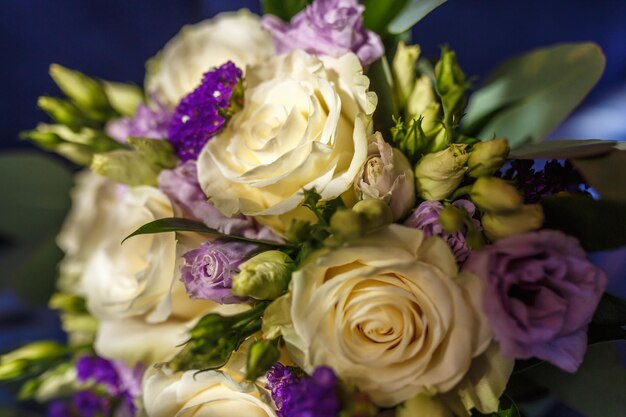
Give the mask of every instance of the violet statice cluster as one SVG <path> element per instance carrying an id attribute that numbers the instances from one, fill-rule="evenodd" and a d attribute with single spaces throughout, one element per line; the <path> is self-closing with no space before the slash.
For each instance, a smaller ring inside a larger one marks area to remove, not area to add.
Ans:
<path id="1" fill-rule="evenodd" d="M 405 221 L 404 225 L 422 230 L 426 238 L 433 236 L 439 236 L 446 242 L 451 249 L 456 259 L 457 263 L 462 264 L 470 254 L 471 250 L 466 240 L 467 229 L 464 225 L 463 229 L 456 232 L 445 232 L 439 220 L 439 215 L 444 208 L 443 204 L 438 201 L 423 201 Z M 471 201 L 460 199 L 451 204 L 457 207 L 465 210 L 472 219 L 473 226 L 478 230 L 482 230 L 480 223 L 477 219 L 473 219 L 476 209 L 475 205 Z"/>
<path id="2" fill-rule="evenodd" d="M 222 129 L 233 107 L 231 102 L 231 98 L 241 99 L 241 97 L 234 97 L 233 93 L 236 87 L 242 80 L 243 72 L 233 62 L 229 61 L 219 67 L 205 73 L 199 86 L 192 92 L 182 99 L 176 108 L 168 130 L 168 138 L 178 156 L 183 162 L 192 159 L 196 159 L 206 143 Z M 236 103 L 235 108 L 243 103 Z"/>
<path id="3" fill-rule="evenodd" d="M 201 246 L 184 254 L 183 259 L 184 263 L 181 268 L 181 279 L 191 299 L 198 299 L 211 300 L 221 304 L 229 304 L 242 303 L 243 299 L 232 294 L 233 277 L 238 271 L 239 265 L 244 262 L 253 251 L 257 249 L 256 245 L 241 242 L 223 241 L 218 240 L 213 242 L 209 241 L 202 243 Z"/>
<path id="4" fill-rule="evenodd" d="M 374 62 L 384 54 L 384 47 L 380 38 L 376 33 L 366 30 L 363 26 L 363 12 L 365 8 L 355 0 L 317 0 L 296 15 L 287 23 L 272 15 L 265 15 L 262 19 L 263 27 L 271 33 L 278 53 L 286 53 L 295 49 L 302 49 L 311 54 L 339 57 L 349 52 L 354 52 L 359 58 L 362 64 L 366 66 Z"/>
<path id="5" fill-rule="evenodd" d="M 133 417 L 137 410 L 133 400 L 141 395 L 141 382 L 145 368 L 142 364 L 138 364 L 134 369 L 129 368 L 123 363 L 119 361 L 112 361 L 96 356 L 82 356 L 76 361 L 77 381 L 83 383 L 94 383 L 105 388 L 105 392 L 99 392 L 92 390 L 85 390 L 75 393 L 72 397 L 70 402 L 56 401 L 51 403 L 48 408 L 48 417 L 90 417 L 109 416 L 114 409 L 116 417 Z"/>
<path id="6" fill-rule="evenodd" d="M 172 117 L 172 111 L 162 104 L 155 100 L 153 104 L 153 108 L 143 104 L 139 105 L 134 116 L 117 119 L 108 123 L 105 128 L 107 135 L 121 143 L 126 143 L 129 137 L 157 139 L 167 139 L 169 125 Z"/>
<path id="7" fill-rule="evenodd" d="M 311 376 L 301 375 L 293 368 L 277 363 L 267 374 L 267 387 L 271 392 L 272 398 L 276 406 L 278 417 L 337 417 L 343 408 L 339 397 L 340 381 L 330 367 L 318 367 Z"/>
<path id="8" fill-rule="evenodd" d="M 562 163 L 557 160 L 547 161 L 542 170 L 535 170 L 534 165 L 536 161 L 530 160 L 515 160 L 510 162 L 510 167 L 503 172 L 502 179 L 511 180 L 515 182 L 518 189 L 523 193 L 525 204 L 533 204 L 538 202 L 542 199 L 562 192 L 566 192 L 574 194 L 588 194 L 587 190 L 588 188 L 583 178 L 569 161 Z"/>

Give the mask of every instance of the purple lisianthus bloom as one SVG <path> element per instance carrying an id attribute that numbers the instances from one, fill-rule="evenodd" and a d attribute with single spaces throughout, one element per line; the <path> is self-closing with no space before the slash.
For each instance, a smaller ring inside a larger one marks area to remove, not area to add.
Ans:
<path id="1" fill-rule="evenodd" d="M 232 294 L 232 286 L 233 276 L 238 272 L 238 268 L 257 247 L 251 244 L 240 242 L 227 242 L 219 241 L 205 242 L 198 248 L 188 252 L 183 255 L 184 262 L 181 268 L 181 279 L 190 298 L 197 299 L 212 300 L 221 304 L 229 304 L 240 303 L 245 300 Z"/>
<path id="2" fill-rule="evenodd" d="M 537 232 L 517 235 L 502 239 L 471 254 L 465 266 L 470 271 L 481 277 L 485 281 L 484 308 L 491 325 L 495 340 L 499 342 L 503 354 L 508 357 L 525 359 L 534 357 L 548 361 L 568 372 L 575 372 L 582 361 L 587 345 L 587 327 L 607 284 L 606 274 L 586 259 L 586 255 L 576 239 L 558 231 L 545 230 Z"/>
<path id="3" fill-rule="evenodd" d="M 120 381 L 117 371 L 112 362 L 103 358 L 95 356 L 83 356 L 78 359 L 76 363 L 77 375 L 78 381 L 83 382 L 92 380 L 100 384 L 106 385 L 111 390 L 115 390 L 116 392 Z"/>
<path id="4" fill-rule="evenodd" d="M 169 124 L 172 117 L 172 111 L 155 100 L 154 109 L 143 104 L 139 105 L 135 114 L 133 117 L 126 117 L 114 120 L 108 123 L 105 128 L 107 135 L 121 143 L 127 143 L 127 138 L 132 137 L 156 139 L 166 139 L 167 137 Z"/>
<path id="5" fill-rule="evenodd" d="M 252 218 L 241 215 L 231 218 L 226 217 L 209 202 L 198 183 L 196 161 L 190 160 L 183 163 L 173 170 L 162 170 L 158 178 L 159 188 L 169 197 L 180 212 L 175 214 L 203 222 L 206 225 L 223 233 L 247 237 L 247 238 L 277 241 L 280 240 L 268 229 L 261 226 Z"/>
<path id="6" fill-rule="evenodd" d="M 231 98 L 239 99 L 239 97 L 233 97 L 233 92 L 242 79 L 243 72 L 230 61 L 221 66 L 205 73 L 199 86 L 192 92 L 182 99 L 176 108 L 168 130 L 168 137 L 177 154 L 182 161 L 195 160 L 206 143 L 221 130 L 233 109 L 238 107 L 242 103 L 231 103 Z"/>
<path id="7" fill-rule="evenodd" d="M 423 201 L 416 209 L 406 220 L 404 224 L 407 226 L 419 229 L 424 232 L 425 237 L 438 236 L 442 238 L 450 247 L 458 263 L 461 264 L 467 259 L 471 251 L 466 241 L 466 232 L 465 228 L 459 231 L 451 233 L 444 231 L 439 221 L 439 215 L 444 208 L 443 204 L 438 201 Z M 473 203 L 468 200 L 457 200 L 452 205 L 466 210 L 470 217 L 474 215 L 476 208 Z M 475 219 L 471 219 L 474 227 L 481 231 L 480 222 Z"/>
<path id="8" fill-rule="evenodd" d="M 60 401 L 54 401 L 49 404 L 47 408 L 47 413 L 48 417 L 72 417 L 72 413 L 68 405 Z"/>
<path id="9" fill-rule="evenodd" d="M 267 15 L 262 18 L 262 26 L 272 34 L 277 51 L 280 55 L 295 49 L 302 49 L 313 55 L 327 55 L 335 57 L 339 57 L 349 52 L 353 52 L 357 55 L 364 66 L 371 64 L 381 57 L 384 53 L 383 44 L 379 36 L 363 27 L 363 16 L 364 6 L 359 4 L 356 0 L 315 0 L 312 4 L 293 17 L 289 24 L 272 15 Z"/>
<path id="10" fill-rule="evenodd" d="M 311 376 L 298 377 L 292 369 L 281 364 L 276 364 L 268 374 L 268 383 L 267 388 L 271 391 L 273 400 L 277 407 L 277 413 L 279 417 L 337 417 L 342 409 L 341 401 L 339 397 L 339 380 L 330 367 L 318 367 Z"/>

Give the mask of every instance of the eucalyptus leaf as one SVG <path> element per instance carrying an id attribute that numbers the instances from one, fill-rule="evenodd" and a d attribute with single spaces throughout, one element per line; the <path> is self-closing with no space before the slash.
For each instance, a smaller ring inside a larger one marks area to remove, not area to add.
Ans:
<path id="1" fill-rule="evenodd" d="M 623 180 L 626 178 L 626 151 L 615 149 L 607 153 L 590 158 L 571 159 L 572 163 L 581 174 L 588 184 L 596 190 L 603 199 L 619 202 L 626 204 L 626 187 Z"/>
<path id="2" fill-rule="evenodd" d="M 600 78 L 605 66 L 605 59 L 600 47 L 593 43 L 570 43 L 539 49 L 507 61 L 492 73 L 483 87 L 474 93 L 470 99 L 463 125 L 466 135 L 486 139 L 497 137 L 507 137 L 513 149 L 526 142 L 538 142 L 544 138 L 565 119 L 583 99 Z"/>
<path id="3" fill-rule="evenodd" d="M 391 128 L 394 124 L 393 117 L 399 115 L 398 106 L 395 100 L 394 85 L 390 67 L 387 60 L 384 56 L 371 65 L 367 74 L 370 79 L 370 90 L 376 92 L 379 100 L 374 115 L 375 130 L 383 132 L 389 132 Z"/>
<path id="4" fill-rule="evenodd" d="M 542 159 L 568 159 L 593 157 L 605 154 L 615 149 L 615 141 L 595 139 L 582 140 L 574 139 L 564 139 L 562 140 L 551 140 L 539 143 L 525 144 L 510 152 L 507 159 L 527 159 L 531 160 Z"/>
<path id="5" fill-rule="evenodd" d="M 365 7 L 363 18 L 364 26 L 369 29 L 384 36 L 388 26 L 407 4 L 410 0 L 387 0 L 383 1 L 379 0 L 362 0 L 361 2 Z"/>
<path id="6" fill-rule="evenodd" d="M 389 24 L 387 30 L 392 34 L 399 34 L 409 30 L 417 23 L 435 9 L 447 1 L 448 0 L 409 0 L 402 10 L 395 17 Z M 386 3 L 386 2 L 378 0 L 379 3 Z"/>
<path id="7" fill-rule="evenodd" d="M 182 218 L 177 218 L 173 217 L 160 219 L 153 221 L 142 226 L 125 238 L 122 243 L 128 239 L 140 235 L 173 232 L 193 232 L 210 235 L 218 237 L 249 242 L 277 248 L 284 247 L 290 247 L 292 246 L 270 241 L 247 238 L 240 236 L 222 233 L 215 229 L 209 227 L 202 223 L 193 220 Z"/>
<path id="8" fill-rule="evenodd" d="M 626 204 L 611 201 L 595 200 L 589 197 L 572 195 L 549 197 L 541 201 L 545 216 L 544 228 L 560 230 L 579 239 L 582 246 L 588 251 L 599 251 L 613 249 L 626 245 Z"/>
<path id="9" fill-rule="evenodd" d="M 261 0 L 261 6 L 264 14 L 271 14 L 276 16 L 285 21 L 289 21 L 296 14 L 307 6 L 311 2 L 308 0 Z"/>

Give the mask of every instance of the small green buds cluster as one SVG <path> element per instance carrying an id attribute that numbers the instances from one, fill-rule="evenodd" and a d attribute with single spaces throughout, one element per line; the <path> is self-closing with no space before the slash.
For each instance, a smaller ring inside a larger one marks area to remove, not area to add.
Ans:
<path id="1" fill-rule="evenodd" d="M 524 204 L 522 196 L 514 186 L 499 178 L 491 177 L 479 177 L 471 188 L 470 195 L 473 202 L 485 212 L 482 218 L 482 225 L 488 238 L 494 241 L 506 237 L 538 229 L 543 224 L 544 218 L 542 207 L 538 204 Z"/>
<path id="2" fill-rule="evenodd" d="M 243 263 L 239 266 L 240 271 L 233 279 L 233 283 L 232 288 L 233 294 L 240 296 L 247 296 L 259 300 L 272 300 L 285 293 L 288 287 L 295 264 L 289 256 L 283 252 L 275 250 L 269 250 L 258 254 Z"/>
<path id="3" fill-rule="evenodd" d="M 276 340 L 258 340 L 251 344 L 248 350 L 246 365 L 246 378 L 253 381 L 266 373 L 280 358 L 280 353 L 278 349 Z"/>
<path id="4" fill-rule="evenodd" d="M 68 352 L 67 348 L 54 341 L 42 341 L 29 344 L 11 352 L 0 356 L 0 381 L 18 379 L 33 375 L 46 369 L 52 364 L 66 356 Z"/>
<path id="5" fill-rule="evenodd" d="M 354 205 L 352 209 L 341 209 L 335 212 L 330 221 L 330 228 L 333 235 L 340 243 L 344 243 L 358 239 L 368 232 L 393 223 L 393 214 L 388 204 L 382 200 L 376 199 L 366 199 L 358 202 Z"/>

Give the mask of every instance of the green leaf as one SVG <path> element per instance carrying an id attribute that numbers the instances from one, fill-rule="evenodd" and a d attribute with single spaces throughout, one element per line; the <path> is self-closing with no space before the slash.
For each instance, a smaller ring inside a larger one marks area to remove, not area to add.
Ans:
<path id="1" fill-rule="evenodd" d="M 588 184 L 596 190 L 603 199 L 619 202 L 626 204 L 626 188 L 622 180 L 626 177 L 626 151 L 615 149 L 607 153 L 589 158 L 573 159 L 571 162 L 581 174 Z"/>
<path id="2" fill-rule="evenodd" d="M 367 74 L 370 79 L 370 90 L 375 92 L 378 97 L 378 102 L 374 116 L 374 120 L 375 130 L 388 133 L 394 124 L 393 118 L 399 114 L 397 103 L 395 101 L 396 96 L 394 93 L 393 80 L 390 67 L 386 57 L 383 57 L 372 64 L 368 70 Z"/>
<path id="3" fill-rule="evenodd" d="M 222 233 L 215 229 L 209 227 L 202 223 L 193 220 L 182 218 L 177 218 L 173 217 L 160 219 L 153 221 L 142 226 L 125 238 L 122 243 L 128 239 L 135 236 L 140 235 L 161 233 L 174 232 L 193 232 L 215 236 L 230 239 L 243 241 L 278 248 L 284 247 L 286 248 L 292 246 L 270 241 L 251 239 L 240 236 Z"/>
<path id="4" fill-rule="evenodd" d="M 174 168 L 178 164 L 178 160 L 171 145 L 168 141 L 155 139 L 143 138 L 128 138 L 128 143 L 149 163 L 160 168 Z"/>
<path id="5" fill-rule="evenodd" d="M 565 119 L 583 99 L 600 78 L 605 66 L 605 58 L 600 48 L 594 43 L 581 43 L 577 44 L 562 44 L 533 51 L 505 62 L 489 76 L 486 84 L 471 97 L 464 122 L 465 134 L 483 139 L 489 139 L 495 136 L 508 138 L 513 149 L 526 142 L 538 142 L 544 138 Z"/>
<path id="6" fill-rule="evenodd" d="M 363 18 L 365 27 L 384 36 L 388 26 L 407 4 L 411 0 L 387 0 L 383 1 L 379 0 L 361 0 L 361 2 L 365 7 Z"/>
<path id="7" fill-rule="evenodd" d="M 409 30 L 417 23 L 435 9 L 447 1 L 448 0 L 409 0 L 409 1 L 388 25 L 388 31 L 392 34 L 399 34 Z M 378 0 L 378 3 L 386 3 L 386 2 Z"/>
<path id="8" fill-rule="evenodd" d="M 149 185 L 156 186 L 159 171 L 142 156 L 139 152 L 128 150 L 118 150 L 109 152 L 94 154 L 91 164 L 91 170 L 100 175 L 105 176 L 115 181 L 127 184 L 132 186 L 143 185 Z"/>
<path id="9" fill-rule="evenodd" d="M 593 157 L 605 154 L 609 152 L 615 148 L 616 141 L 593 139 L 584 140 L 570 139 L 564 139 L 562 140 L 551 140 L 539 143 L 529 144 L 525 144 L 510 152 L 507 159 L 528 159 L 532 160 L 541 159 L 568 159 Z"/>
<path id="10" fill-rule="evenodd" d="M 599 251 L 617 248 L 626 245 L 626 205 L 621 203 L 609 201 L 600 201 L 584 196 L 576 196 L 572 195 L 550 197 L 541 201 L 544 210 L 545 218 L 544 228 L 560 230 L 579 239 L 582 246 L 588 251 Z"/>
<path id="11" fill-rule="evenodd" d="M 261 6 L 264 14 L 271 14 L 276 16 L 285 21 L 289 21 L 296 14 L 306 7 L 311 1 L 309 0 L 261 0 Z"/>

